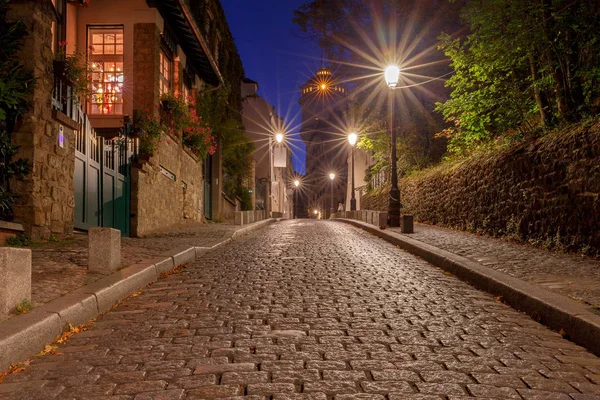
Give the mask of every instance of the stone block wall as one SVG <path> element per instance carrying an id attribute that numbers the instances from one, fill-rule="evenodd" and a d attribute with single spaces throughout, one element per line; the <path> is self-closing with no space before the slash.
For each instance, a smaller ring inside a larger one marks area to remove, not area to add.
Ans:
<path id="1" fill-rule="evenodd" d="M 64 125 L 64 148 L 58 147 L 58 135 L 60 122 L 53 117 L 51 106 L 51 99 L 54 81 L 52 66 L 53 54 L 51 47 L 52 36 L 51 24 L 54 17 L 50 7 L 45 6 L 43 2 L 23 1 L 11 2 L 10 19 L 22 18 L 29 34 L 25 40 L 20 59 L 27 69 L 33 71 L 36 81 L 31 98 L 32 107 L 12 137 L 13 143 L 20 147 L 17 157 L 29 159 L 30 173 L 24 180 L 11 182 L 11 189 L 20 195 L 14 207 L 15 221 L 22 224 L 27 235 L 34 239 L 47 239 L 53 236 L 60 238 L 73 233 L 74 201 L 74 190 L 73 186 L 75 137 L 72 129 Z"/>
<path id="2" fill-rule="evenodd" d="M 418 221 L 497 236 L 501 235 L 530 241 L 543 246 L 580 251 L 594 255 L 600 255 L 600 162 L 600 122 L 586 127 L 582 126 L 566 132 L 559 132 L 496 153 L 475 158 L 449 166 L 440 166 L 400 181 L 403 208 L 402 213 L 412 213 Z M 363 196 L 362 209 L 387 210 L 387 189 L 378 194 Z"/>
<path id="3" fill-rule="evenodd" d="M 158 148 L 156 155 L 147 162 L 132 168 L 132 236 L 143 236 L 164 230 L 170 227 L 189 222 L 203 222 L 203 192 L 202 163 L 197 161 L 197 158 L 184 148 L 179 140 L 169 135 L 165 135 Z"/>

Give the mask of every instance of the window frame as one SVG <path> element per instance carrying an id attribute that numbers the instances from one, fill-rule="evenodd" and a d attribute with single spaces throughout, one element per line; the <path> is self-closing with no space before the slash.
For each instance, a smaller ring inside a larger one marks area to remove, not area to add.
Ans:
<path id="1" fill-rule="evenodd" d="M 93 73 L 91 82 L 92 88 L 92 94 L 88 102 L 87 112 L 90 116 L 101 117 L 121 116 L 125 114 L 124 110 L 125 104 L 124 88 L 126 81 L 126 75 L 124 70 L 125 50 L 125 30 L 124 25 L 101 25 L 95 24 L 86 26 L 87 53 L 88 59 L 92 66 L 102 63 L 102 69 Z M 107 90 L 111 90 L 112 96 L 111 101 L 95 101 L 101 93 L 106 98 Z M 104 31 L 103 33 L 102 44 L 94 43 L 93 34 Z M 114 33 L 115 37 L 112 43 L 106 41 L 106 35 Z M 102 92 L 97 91 L 93 92 L 94 85 L 101 85 Z M 95 53 L 95 46 L 102 46 L 102 53 Z M 110 106 L 108 113 L 103 111 L 104 107 L 99 104 Z M 105 53 L 107 46 L 110 50 L 111 45 L 114 49 L 113 52 Z M 113 70 L 107 70 L 107 66 L 113 63 Z M 100 80 L 94 79 L 95 75 L 100 73 Z M 113 90 L 116 84 L 120 90 Z M 118 46 L 121 46 L 121 53 L 118 52 Z M 119 43 L 118 35 L 123 39 Z M 95 111 L 94 107 L 100 109 Z M 111 82 L 110 78 L 114 78 Z"/>

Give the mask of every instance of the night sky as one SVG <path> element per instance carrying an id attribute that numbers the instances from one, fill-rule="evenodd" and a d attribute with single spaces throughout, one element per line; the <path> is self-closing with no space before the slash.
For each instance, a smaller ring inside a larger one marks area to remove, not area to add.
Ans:
<path id="1" fill-rule="evenodd" d="M 301 117 L 298 102 L 300 91 L 299 87 L 321 66 L 319 46 L 297 36 L 299 29 L 292 23 L 293 11 L 306 1 L 304 0 L 262 0 L 258 2 L 243 0 L 221 0 L 226 16 L 246 73 L 246 77 L 258 82 L 260 95 L 277 109 L 278 114 L 285 119 L 293 134 L 291 138 L 294 151 L 293 165 L 297 172 L 305 173 L 305 157 L 304 146 L 298 134 Z"/>

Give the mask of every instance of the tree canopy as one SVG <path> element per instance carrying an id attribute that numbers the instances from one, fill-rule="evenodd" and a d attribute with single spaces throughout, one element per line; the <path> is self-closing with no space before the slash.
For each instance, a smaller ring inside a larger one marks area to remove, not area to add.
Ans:
<path id="1" fill-rule="evenodd" d="M 450 59 L 454 74 L 446 83 L 452 90 L 450 99 L 436 107 L 453 126 L 446 130 L 453 150 L 460 150 L 497 136 L 513 132 L 523 135 L 539 129 L 546 129 L 556 125 L 580 120 L 597 112 L 600 89 L 600 39 L 598 28 L 600 24 L 600 2 L 596 0 L 542 0 L 526 2 L 519 0 L 468 1 L 461 14 L 463 22 L 469 25 L 470 32 L 466 39 L 462 40 L 445 36 L 441 48 Z"/>

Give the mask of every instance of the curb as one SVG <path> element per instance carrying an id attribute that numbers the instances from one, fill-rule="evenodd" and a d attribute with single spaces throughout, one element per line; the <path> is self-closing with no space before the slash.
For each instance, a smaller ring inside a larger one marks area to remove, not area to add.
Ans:
<path id="1" fill-rule="evenodd" d="M 497 296 L 501 296 L 503 301 L 515 309 L 526 313 L 535 320 L 554 330 L 564 332 L 565 338 L 586 348 L 596 355 L 600 357 L 600 315 L 591 308 L 568 298 L 535 285 L 496 270 L 491 269 L 469 259 L 419 241 L 398 233 L 384 231 L 372 225 L 354 220 L 339 218 L 335 220 L 358 227 L 395 245 L 412 254 L 420 257 L 432 264 L 449 272 L 477 288 Z"/>
<path id="2" fill-rule="evenodd" d="M 226 238 L 211 246 L 185 247 L 176 248 L 159 256 L 128 267 L 113 273 L 91 284 L 87 285 L 38 307 L 25 315 L 14 317 L 0 324 L 0 372 L 8 369 L 10 365 L 27 359 L 56 339 L 64 330 L 68 330 L 68 324 L 75 326 L 84 324 L 101 314 L 111 309 L 113 305 L 158 279 L 162 273 L 170 270 L 175 266 L 196 261 L 210 251 L 231 241 L 235 238 L 273 223 L 276 219 L 268 219 L 254 223 L 234 232 L 231 238 Z"/>

